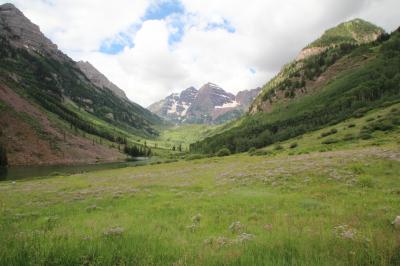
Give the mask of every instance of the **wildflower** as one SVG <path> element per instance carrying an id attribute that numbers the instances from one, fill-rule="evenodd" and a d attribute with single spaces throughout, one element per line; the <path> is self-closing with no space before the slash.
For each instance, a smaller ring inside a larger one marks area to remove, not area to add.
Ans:
<path id="1" fill-rule="evenodd" d="M 400 229 L 400 216 L 396 216 L 395 220 L 392 222 L 392 223 L 396 229 Z"/>
<path id="2" fill-rule="evenodd" d="M 104 232 L 104 235 L 107 236 L 118 236 L 122 235 L 123 231 L 124 233 L 124 228 L 120 227 L 112 227 L 114 228 L 110 228 Z"/>
<path id="3" fill-rule="evenodd" d="M 266 224 L 265 226 L 264 224 L 264 229 L 269 231 L 272 230 L 272 226 L 273 228 L 272 224 Z"/>
<path id="4" fill-rule="evenodd" d="M 192 222 L 195 223 L 199 223 L 201 219 L 201 214 L 196 214 L 196 215 L 192 217 Z"/>
<path id="5" fill-rule="evenodd" d="M 252 240 L 255 236 L 253 234 L 243 233 L 239 235 L 235 241 L 235 242 L 240 243 Z"/>
<path id="6" fill-rule="evenodd" d="M 240 221 L 235 221 L 237 222 L 233 222 L 229 227 L 229 230 L 234 233 L 238 233 L 242 231 L 244 227 L 243 224 L 240 223 Z"/>

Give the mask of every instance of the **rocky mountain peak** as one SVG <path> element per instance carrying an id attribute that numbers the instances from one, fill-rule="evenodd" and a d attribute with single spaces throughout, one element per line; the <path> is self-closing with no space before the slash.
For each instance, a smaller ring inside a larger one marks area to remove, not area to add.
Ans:
<path id="1" fill-rule="evenodd" d="M 297 58 L 297 61 L 306 59 L 311 56 L 319 54 L 323 52 L 329 48 L 335 46 L 342 44 L 360 44 L 372 42 L 376 40 L 379 36 L 385 32 L 383 29 L 367 21 L 357 18 L 352 20 L 342 23 L 336 26 L 325 31 L 322 36 L 313 42 L 301 51 Z"/>
<path id="2" fill-rule="evenodd" d="M 6 4 L 0 5 L 0 34 L 8 39 L 12 45 L 18 48 L 26 49 L 30 52 L 47 55 L 57 58 L 66 58 L 68 57 L 58 50 L 57 46 L 44 36 L 39 27 L 33 23 L 18 9 L 12 4 L 8 3 Z"/>
<path id="3" fill-rule="evenodd" d="M 195 87 L 190 87 L 184 90 L 179 94 L 172 94 L 164 99 L 149 106 L 148 109 L 166 119 L 176 123 L 221 123 L 236 118 L 242 114 L 247 110 L 250 104 L 258 94 L 260 89 L 241 91 L 236 96 L 231 93 L 227 92 L 219 86 L 213 83 L 209 82 L 202 86 L 198 91 Z"/>
<path id="4" fill-rule="evenodd" d="M 110 81 L 100 72 L 92 65 L 88 62 L 80 61 L 76 63 L 79 68 L 93 84 L 100 88 L 106 88 L 112 91 L 114 94 L 123 99 L 128 100 L 128 99 L 124 91 L 122 90 Z"/>

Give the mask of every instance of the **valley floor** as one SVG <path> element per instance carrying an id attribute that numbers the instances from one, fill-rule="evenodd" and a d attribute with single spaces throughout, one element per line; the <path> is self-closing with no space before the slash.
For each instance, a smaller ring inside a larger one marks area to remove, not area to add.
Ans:
<path id="1" fill-rule="evenodd" d="M 282 153 L 272 156 L 251 156 L 244 154 L 221 158 L 211 158 L 87 173 L 12 182 L 0 182 L 0 265 L 285 265 L 400 265 L 400 231 L 390 224 L 400 212 L 400 143 L 321 152 L 316 151 L 305 154 L 292 154 Z"/>

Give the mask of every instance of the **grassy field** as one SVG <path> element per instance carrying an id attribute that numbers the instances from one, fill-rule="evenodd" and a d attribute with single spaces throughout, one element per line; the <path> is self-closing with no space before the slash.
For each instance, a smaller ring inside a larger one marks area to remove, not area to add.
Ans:
<path id="1" fill-rule="evenodd" d="M 182 125 L 169 128 L 165 130 L 162 130 L 160 136 L 157 140 L 161 147 L 166 147 L 170 149 L 175 145 L 176 147 L 182 145 L 183 150 L 188 150 L 190 144 L 194 142 L 202 139 L 209 136 L 221 128 L 221 126 L 213 126 L 202 124 L 189 124 L 187 125 Z"/>
<path id="2" fill-rule="evenodd" d="M 293 149 L 288 149 L 286 143 L 282 143 L 283 149 L 266 156 L 251 156 L 244 154 L 220 158 L 213 158 L 86 173 L 68 176 L 59 176 L 12 182 L 0 182 L 0 265 L 369 265 L 400 265 L 400 233 L 391 223 L 400 212 L 400 148 L 398 131 L 392 131 L 367 140 L 354 140 L 351 145 L 343 146 L 337 143 L 329 149 L 319 151 L 308 148 L 320 141 L 319 132 L 304 136 Z M 377 138 L 390 140 L 377 143 Z"/>

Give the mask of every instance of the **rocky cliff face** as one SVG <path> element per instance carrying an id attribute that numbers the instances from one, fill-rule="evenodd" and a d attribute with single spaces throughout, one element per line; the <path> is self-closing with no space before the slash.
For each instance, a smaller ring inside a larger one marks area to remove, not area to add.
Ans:
<path id="1" fill-rule="evenodd" d="M 93 66 L 88 62 L 80 61 L 76 63 L 79 68 L 93 84 L 100 88 L 103 88 L 111 90 L 114 94 L 121 98 L 121 99 L 128 100 L 128 99 L 124 91 L 122 90 L 110 81 L 101 73 Z"/>
<path id="2" fill-rule="evenodd" d="M 25 15 L 12 4 L 4 4 L 0 6 L 0 30 L 13 46 L 19 48 L 23 48 L 29 51 L 43 55 L 50 56 L 60 59 L 68 59 L 68 57 L 60 51 L 58 50 L 57 46 L 42 34 L 39 27 L 31 22 Z"/>
<path id="3" fill-rule="evenodd" d="M 185 90 L 180 93 L 172 94 L 164 99 L 149 106 L 148 109 L 166 119 L 175 123 L 222 123 L 236 118 L 243 114 L 248 108 L 250 104 L 262 89 L 258 88 L 253 90 L 240 91 L 236 96 L 231 93 L 227 92 L 217 85 L 212 83 L 207 83 L 198 90 L 192 87 Z"/>
<path id="4" fill-rule="evenodd" d="M 175 93 L 170 95 L 164 99 L 149 106 L 148 108 L 149 110 L 170 121 L 176 123 L 180 123 L 184 121 L 186 117 L 187 111 L 194 101 L 198 93 L 198 90 L 192 87 L 186 89 L 180 93 Z"/>

